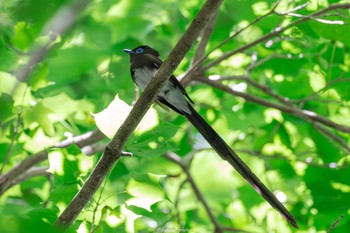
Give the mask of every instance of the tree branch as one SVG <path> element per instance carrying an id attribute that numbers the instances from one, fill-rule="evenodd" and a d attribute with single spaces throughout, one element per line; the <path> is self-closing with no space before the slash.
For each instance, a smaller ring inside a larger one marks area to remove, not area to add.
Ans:
<path id="1" fill-rule="evenodd" d="M 15 126 L 14 127 L 13 134 L 12 136 L 10 145 L 7 151 L 2 164 L 0 170 L 0 178 L 3 171 L 6 165 L 9 158 L 14 145 L 18 131 L 18 129 L 20 126 L 21 122 L 21 118 L 22 110 L 20 110 L 17 115 L 17 121 Z"/>
<path id="2" fill-rule="evenodd" d="M 36 176 L 45 176 L 50 177 L 52 174 L 47 171 L 48 167 L 32 167 L 24 173 L 20 175 L 21 176 L 15 178 L 9 185 L 8 189 L 15 185 L 16 185 L 24 181 Z"/>
<path id="3" fill-rule="evenodd" d="M 326 8 L 320 10 L 308 16 L 306 16 L 295 21 L 283 27 L 278 27 L 276 28 L 271 32 L 254 41 L 243 46 L 235 50 L 225 54 L 203 67 L 204 70 L 207 70 L 214 66 L 218 64 L 222 61 L 236 54 L 244 51 L 254 46 L 275 36 L 276 36 L 286 30 L 297 25 L 308 21 L 311 20 L 317 16 L 323 15 L 324 14 L 330 11 L 338 9 L 349 9 L 350 7 L 350 3 L 342 3 L 338 4 L 333 4 Z"/>
<path id="4" fill-rule="evenodd" d="M 297 109 L 300 111 L 304 111 L 299 108 L 293 104 L 294 102 L 295 101 L 291 101 L 287 98 L 276 94 L 272 92 L 271 88 L 265 85 L 260 84 L 252 79 L 248 76 L 244 75 L 240 76 L 227 76 L 213 75 L 208 77 L 208 79 L 217 81 L 224 80 L 242 80 L 258 89 L 277 100 L 288 108 Z M 342 146 L 346 151 L 346 153 L 350 153 L 350 148 L 344 140 L 323 126 L 318 124 L 316 122 L 312 124 L 314 125 L 314 126 L 318 131 L 331 139 L 335 142 Z M 203 77 L 197 77 L 196 81 L 197 80 L 202 81 L 200 80 L 205 78 Z"/>
<path id="5" fill-rule="evenodd" d="M 299 117 L 310 122 L 317 122 L 339 131 L 347 133 L 350 133 L 350 127 L 336 123 L 313 112 L 312 111 L 304 110 L 294 107 L 281 105 L 246 93 L 234 90 L 226 86 L 225 86 L 218 82 L 202 78 L 204 79 L 200 79 L 201 82 L 206 83 L 214 87 L 222 90 L 226 92 L 243 98 L 248 101 L 253 102 L 265 106 L 274 108 L 286 113 Z"/>
<path id="6" fill-rule="evenodd" d="M 230 229 L 231 232 L 246 232 L 239 229 L 222 227 L 216 218 L 209 206 L 192 177 L 189 166 L 184 163 L 181 158 L 176 154 L 172 152 L 168 152 L 164 154 L 164 157 L 180 166 L 186 175 L 187 179 L 191 186 L 197 199 L 201 202 L 207 213 L 215 229 L 214 230 L 215 233 L 221 233 L 225 231 L 229 231 L 226 229 Z"/>
<path id="7" fill-rule="evenodd" d="M 223 41 L 218 45 L 206 54 L 204 54 L 199 58 L 198 58 L 192 63 L 190 68 L 184 73 L 180 79 L 182 84 L 185 86 L 190 82 L 192 76 L 196 76 L 194 74 L 201 66 L 204 61 L 208 56 L 210 54 L 217 49 L 221 47 L 228 42 L 236 37 L 245 30 L 253 25 L 257 23 L 266 17 L 272 14 L 277 6 L 279 5 L 280 1 L 281 0 L 277 0 L 273 8 L 267 13 L 257 18 L 251 22 L 246 26 L 240 29 L 232 35 Z M 202 74 L 205 70 L 201 68 L 202 72 Z"/>
<path id="8" fill-rule="evenodd" d="M 56 14 L 47 22 L 43 29 L 42 34 L 50 34 L 49 40 L 44 45 L 40 47 L 33 53 L 28 62 L 23 68 L 17 72 L 17 78 L 19 82 L 23 82 L 27 80 L 34 66 L 43 60 L 46 55 L 52 48 L 52 43 L 56 40 L 59 35 L 63 34 L 71 28 L 75 21 L 78 13 L 82 11 L 86 6 L 89 2 L 89 0 L 78 0 L 72 4 L 65 6 L 58 10 Z M 16 88 L 17 86 L 13 87 Z"/>
<path id="9" fill-rule="evenodd" d="M 205 28 L 202 34 L 201 40 L 200 41 L 195 52 L 195 54 L 191 61 L 190 67 L 198 63 L 197 62 L 205 55 L 205 50 L 208 43 L 211 35 L 214 29 L 214 26 L 218 15 L 219 7 L 218 10 L 215 14 L 211 19 L 207 26 Z M 182 77 L 178 77 L 179 80 L 183 86 L 187 86 L 190 82 L 191 81 L 190 76 L 186 76 L 185 73 Z"/>
<path id="10" fill-rule="evenodd" d="M 16 179 L 35 165 L 47 159 L 48 154 L 49 153 L 45 150 L 29 157 L 18 164 L 6 173 L 0 177 L 0 195 L 6 191 L 13 183 Z"/>
<path id="11" fill-rule="evenodd" d="M 307 153 L 299 153 L 296 155 L 296 159 L 291 160 L 291 159 L 286 156 L 283 155 L 278 153 L 272 154 L 265 154 L 261 151 L 257 151 L 244 149 L 239 149 L 238 152 L 245 153 L 249 155 L 256 156 L 262 159 L 267 160 L 275 159 L 287 161 L 289 163 L 292 161 L 294 161 L 306 164 L 308 166 L 316 167 L 321 168 L 332 169 L 337 168 L 342 169 L 346 169 L 349 167 L 346 165 L 341 165 L 339 166 L 334 163 L 325 163 L 315 162 L 310 158 L 308 158 L 304 160 L 299 158 L 302 154 L 303 156 Z M 309 152 L 310 156 L 313 152 Z"/>
<path id="12" fill-rule="evenodd" d="M 338 218 L 332 225 L 328 230 L 327 228 L 327 233 L 330 233 L 340 222 L 344 217 L 344 214 L 343 214 L 338 217 Z"/>
<path id="13" fill-rule="evenodd" d="M 281 103 L 288 106 L 292 106 L 293 104 L 289 101 L 287 97 L 284 97 L 276 94 L 272 92 L 271 88 L 269 86 L 263 85 L 253 80 L 253 79 L 246 75 L 236 76 L 227 76 L 213 75 L 211 79 L 211 76 L 208 77 L 209 79 L 217 81 L 224 80 L 240 80 L 244 81 L 249 84 L 260 90 L 264 93 L 279 101 Z M 205 77 L 197 77 L 196 80 L 200 80 Z"/>
<path id="14" fill-rule="evenodd" d="M 2 195 L 5 191 L 9 189 L 17 178 L 21 176 L 34 166 L 48 159 L 48 150 L 56 148 L 64 148 L 68 147 L 74 143 L 80 147 L 84 147 L 91 144 L 101 140 L 106 137 L 98 130 L 94 130 L 96 131 L 91 131 L 81 135 L 68 139 L 63 140 L 48 148 L 35 154 L 30 156 L 15 166 L 10 170 L 5 173 L 4 175 L 0 176 L 0 195 Z"/>
<path id="15" fill-rule="evenodd" d="M 323 134 L 328 138 L 331 140 L 332 140 L 340 145 L 345 149 L 345 153 L 350 153 L 350 148 L 347 143 L 346 141 L 345 141 L 340 137 L 328 129 L 324 127 L 323 126 L 316 123 L 313 124 L 313 125 L 317 131 L 318 131 L 322 134 Z"/>
<path id="16" fill-rule="evenodd" d="M 190 65 L 192 65 L 197 61 L 205 54 L 205 50 L 208 43 L 211 35 L 214 29 L 214 27 L 218 14 L 218 10 L 205 28 L 202 35 L 201 39 L 198 45 L 194 56 L 191 62 L 192 64 Z M 219 8 L 218 9 L 219 11 Z"/>
<path id="17" fill-rule="evenodd" d="M 108 173 L 120 157 L 123 148 L 126 142 L 153 102 L 156 96 L 181 61 L 189 50 L 194 42 L 200 34 L 202 28 L 204 28 L 222 3 L 222 0 L 207 0 L 196 17 L 160 68 L 156 75 L 144 91 L 141 97 L 137 102 L 127 118 L 121 126 L 107 147 L 95 168 L 82 188 L 59 217 L 55 224 L 65 229 L 74 222 L 75 219 L 97 190 Z"/>

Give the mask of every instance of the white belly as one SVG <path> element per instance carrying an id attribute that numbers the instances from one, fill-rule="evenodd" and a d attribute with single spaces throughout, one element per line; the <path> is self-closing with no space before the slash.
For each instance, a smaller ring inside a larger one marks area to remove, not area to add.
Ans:
<path id="1" fill-rule="evenodd" d="M 188 107 L 188 103 L 186 98 L 178 87 L 174 86 L 170 81 L 167 81 L 167 82 L 160 92 L 159 95 L 176 108 L 189 114 L 191 113 L 190 109 Z M 137 86 L 141 88 L 142 92 L 143 91 L 157 72 L 157 69 L 136 69 L 134 73 L 134 81 L 136 82 Z"/>

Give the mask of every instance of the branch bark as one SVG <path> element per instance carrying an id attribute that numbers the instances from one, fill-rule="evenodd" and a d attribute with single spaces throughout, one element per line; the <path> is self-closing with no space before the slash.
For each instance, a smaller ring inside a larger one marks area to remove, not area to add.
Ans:
<path id="1" fill-rule="evenodd" d="M 0 178 L 0 195 L 4 193 L 7 189 L 11 187 L 14 181 L 15 180 L 32 167 L 36 164 L 46 160 L 49 153 L 45 150 L 42 151 L 32 156 L 18 164 L 13 168 L 2 176 Z"/>
<path id="2" fill-rule="evenodd" d="M 252 47 L 273 37 L 278 35 L 284 31 L 297 25 L 308 21 L 313 19 L 314 17 L 322 15 L 330 11 L 338 9 L 349 9 L 350 7 L 350 3 L 342 3 L 338 4 L 333 4 L 326 8 L 320 10 L 312 14 L 311 14 L 304 18 L 301 18 L 283 27 L 278 27 L 276 28 L 271 32 L 254 41 L 239 48 L 235 50 L 223 55 L 215 60 L 206 65 L 206 66 L 202 69 L 207 70 L 223 61 L 224 60 L 236 54 L 244 51 Z"/>
<path id="3" fill-rule="evenodd" d="M 75 21 L 79 12 L 80 12 L 86 7 L 90 0 L 79 0 L 67 6 L 62 7 L 46 24 L 43 30 L 43 34 L 49 34 L 50 36 L 48 42 L 44 45 L 40 47 L 33 53 L 28 62 L 23 68 L 17 72 L 17 78 L 21 83 L 27 80 L 34 66 L 43 60 L 46 55 L 52 48 L 52 43 L 56 40 L 59 35 L 63 34 L 71 28 Z M 16 88 L 17 86 L 13 87 Z"/>
<path id="4" fill-rule="evenodd" d="M 181 167 L 181 168 L 184 172 L 186 174 L 187 180 L 190 184 L 193 190 L 195 195 L 200 202 L 201 202 L 209 217 L 214 226 L 214 232 L 217 233 L 221 233 L 225 231 L 238 232 L 246 232 L 239 229 L 224 227 L 222 227 L 215 216 L 198 187 L 191 175 L 189 166 L 184 163 L 180 157 L 176 154 L 171 152 L 167 152 L 164 156 L 166 158 Z"/>
<path id="5" fill-rule="evenodd" d="M 343 132 L 350 133 L 350 127 L 338 124 L 311 111 L 299 109 L 295 107 L 288 106 L 282 105 L 272 102 L 266 100 L 246 93 L 234 90 L 216 81 L 214 81 L 204 78 L 199 80 L 202 82 L 208 84 L 214 87 L 222 90 L 226 92 L 243 98 L 248 101 L 253 102 L 265 106 L 274 108 L 284 112 L 301 118 L 306 120 L 310 122 L 317 122 L 334 129 Z"/>
<path id="6" fill-rule="evenodd" d="M 141 97 L 137 102 L 127 118 L 106 148 L 100 160 L 82 188 L 59 217 L 55 224 L 65 229 L 69 227 L 100 186 L 102 182 L 108 173 L 113 167 L 120 157 L 124 146 L 127 140 L 143 117 L 156 97 L 158 93 L 184 57 L 198 37 L 201 31 L 207 24 L 220 7 L 222 0 L 207 0 L 196 17 L 191 24 L 170 54 L 168 58 L 163 63 L 156 75 L 147 87 Z"/>
<path id="7" fill-rule="evenodd" d="M 68 147 L 74 143 L 80 147 L 83 148 L 88 145 L 95 143 L 101 140 L 106 137 L 98 130 L 94 130 L 96 131 L 91 131 L 75 137 L 68 139 L 63 140 L 50 147 L 35 154 L 30 156 L 15 166 L 10 170 L 5 173 L 4 175 L 0 176 L 0 195 L 2 195 L 5 191 L 9 189 L 17 178 L 20 177 L 30 169 L 36 165 L 48 159 L 48 150 L 56 148 L 64 148 Z"/>

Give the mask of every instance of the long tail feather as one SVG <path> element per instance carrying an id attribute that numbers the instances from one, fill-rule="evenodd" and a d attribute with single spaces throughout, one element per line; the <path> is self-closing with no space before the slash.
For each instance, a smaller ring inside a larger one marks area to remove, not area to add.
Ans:
<path id="1" fill-rule="evenodd" d="M 225 142 L 216 132 L 199 114 L 193 107 L 189 105 L 190 106 L 191 114 L 185 113 L 183 114 L 201 134 L 208 142 L 212 147 L 221 157 L 223 159 L 229 162 L 237 171 L 259 194 L 287 220 L 293 227 L 298 228 L 297 222 L 291 214 L 283 205 L 273 194 L 259 179 L 229 146 Z"/>

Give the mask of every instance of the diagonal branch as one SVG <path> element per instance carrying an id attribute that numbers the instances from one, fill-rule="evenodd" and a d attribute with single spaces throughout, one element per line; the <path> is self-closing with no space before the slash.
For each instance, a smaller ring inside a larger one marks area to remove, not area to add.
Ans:
<path id="1" fill-rule="evenodd" d="M 218 12 L 216 12 L 216 13 L 212 18 L 204 30 L 200 41 L 197 48 L 194 56 L 191 62 L 192 64 L 192 65 L 202 57 L 205 53 L 205 49 L 209 41 L 211 35 L 214 29 L 214 25 L 215 25 L 218 14 Z"/>
<path id="2" fill-rule="evenodd" d="M 21 121 L 21 117 L 22 111 L 21 109 L 17 115 L 17 121 L 15 127 L 14 125 L 13 133 L 10 145 L 7 151 L 2 164 L 0 170 L 0 178 L 4 169 L 11 154 L 12 148 L 13 150 L 14 142 L 15 142 L 19 127 L 20 127 Z"/>
<path id="3" fill-rule="evenodd" d="M 288 106 L 292 106 L 293 104 L 289 101 L 287 97 L 284 97 L 276 94 L 272 91 L 270 87 L 259 83 L 255 81 L 247 75 L 233 76 L 224 76 L 216 75 L 212 75 L 208 77 L 210 80 L 214 80 L 218 81 L 223 80 L 240 80 L 245 82 L 255 87 L 255 88 L 260 90 L 266 94 L 277 100 L 281 103 Z M 196 80 L 200 80 L 205 77 L 196 77 Z"/>
<path id="4" fill-rule="evenodd" d="M 9 187 L 11 187 L 14 181 L 15 180 L 24 173 L 28 171 L 30 168 L 39 163 L 46 160 L 48 155 L 48 151 L 44 150 L 24 160 L 20 163 L 18 164 L 9 171 L 0 177 L 0 195 L 6 191 Z"/>
<path id="5" fill-rule="evenodd" d="M 31 167 L 31 168 L 21 175 L 15 179 L 10 183 L 8 188 L 12 188 L 11 187 L 29 179 L 36 176 L 45 176 L 49 178 L 52 174 L 47 171 L 48 169 L 48 167 Z"/>
<path id="6" fill-rule="evenodd" d="M 57 220 L 55 224 L 65 229 L 71 225 L 84 207 L 89 201 L 100 186 L 108 173 L 113 167 L 120 157 L 124 146 L 127 140 L 135 129 L 153 102 L 156 96 L 181 61 L 189 50 L 199 35 L 202 28 L 204 28 L 220 6 L 223 0 L 207 0 L 196 17 L 162 65 L 156 75 L 144 91 L 127 118 L 106 148 L 102 156 L 91 174 L 86 181 L 82 188 L 73 199 Z"/>
<path id="7" fill-rule="evenodd" d="M 216 233 L 221 233 L 225 231 L 238 232 L 246 232 L 239 229 L 224 227 L 221 226 L 217 219 L 212 211 L 209 206 L 192 177 L 189 166 L 182 161 L 181 156 L 180 158 L 177 154 L 170 152 L 164 153 L 164 157 L 180 166 L 181 168 L 184 172 L 186 174 L 187 180 L 190 184 L 193 190 L 195 195 L 202 204 L 215 228 L 214 231 Z"/>
<path id="8" fill-rule="evenodd" d="M 73 4 L 66 6 L 62 7 L 46 24 L 43 29 L 43 33 L 46 34 L 50 33 L 49 41 L 40 47 L 33 53 L 28 62 L 23 68 L 17 72 L 17 78 L 21 83 L 27 80 L 34 66 L 43 60 L 52 47 L 52 43 L 56 40 L 58 36 L 65 33 L 71 28 L 74 23 L 76 19 L 78 14 L 86 7 L 90 0 L 77 0 Z"/>
<path id="9" fill-rule="evenodd" d="M 101 140 L 106 137 L 98 130 L 94 130 L 96 131 L 91 131 L 75 137 L 68 139 L 63 140 L 50 147 L 35 154 L 30 156 L 19 163 L 0 177 L 0 195 L 2 195 L 5 191 L 9 189 L 17 178 L 21 176 L 25 173 L 30 169 L 40 163 L 48 159 L 48 150 L 56 148 L 65 148 L 70 146 L 74 143 L 80 147 L 83 148 L 89 145 L 97 142 Z"/>
<path id="10" fill-rule="evenodd" d="M 306 110 L 304 110 L 294 107 L 282 105 L 251 95 L 246 93 L 234 90 L 218 82 L 203 78 L 199 80 L 202 82 L 208 84 L 214 87 L 245 99 L 245 100 L 259 104 L 265 106 L 274 108 L 291 115 L 299 117 L 309 122 L 317 122 L 334 129 L 346 133 L 350 133 L 350 127 L 343 125 L 341 125 L 321 116 L 314 112 Z"/>
<path id="11" fill-rule="evenodd" d="M 236 54 L 244 51 L 250 48 L 275 36 L 276 36 L 284 31 L 297 25 L 308 21 L 313 19 L 314 17 L 322 15 L 330 11 L 338 9 L 349 9 L 350 7 L 350 3 L 341 3 L 339 4 L 333 4 L 326 8 L 320 10 L 306 17 L 302 18 L 299 19 L 283 27 L 278 27 L 276 28 L 271 32 L 254 41 L 243 46 L 235 50 L 225 54 L 213 61 L 206 65 L 206 66 L 202 69 L 207 70 L 216 65 L 220 63 L 224 60 Z"/>
<path id="12" fill-rule="evenodd" d="M 323 134 L 324 135 L 331 140 L 337 143 L 345 149 L 345 153 L 350 153 L 350 148 L 347 143 L 347 142 L 342 139 L 341 137 L 334 133 L 332 131 L 325 127 L 316 123 L 313 124 L 314 128 L 319 131 L 319 133 Z"/>
<path id="13" fill-rule="evenodd" d="M 203 58 L 205 54 L 205 50 L 208 43 L 211 35 L 214 29 L 214 26 L 216 22 L 217 17 L 219 12 L 217 11 L 203 31 L 201 39 L 198 45 L 193 58 L 192 58 L 190 66 L 192 67 L 193 66 L 197 64 L 201 64 L 202 63 L 196 63 L 201 60 L 202 56 Z M 187 86 L 190 82 L 191 81 L 191 77 L 185 74 L 181 77 L 178 77 L 179 80 L 183 86 Z"/>
<path id="14" fill-rule="evenodd" d="M 189 81 L 193 75 L 193 72 L 196 72 L 208 56 L 210 54 L 217 49 L 221 47 L 236 37 L 248 28 L 257 23 L 263 19 L 274 13 L 275 9 L 276 9 L 280 2 L 280 0 L 277 0 L 273 7 L 270 11 L 263 15 L 257 18 L 244 27 L 235 32 L 234 34 L 227 38 L 214 48 L 206 54 L 204 54 L 196 59 L 194 61 L 191 65 L 191 66 L 182 76 L 183 81 L 181 82 L 186 86 L 189 82 Z"/>
<path id="15" fill-rule="evenodd" d="M 300 111 L 304 111 L 298 107 L 293 104 L 295 102 L 290 100 L 286 97 L 281 96 L 273 92 L 270 87 L 261 84 L 253 80 L 253 79 L 246 75 L 238 76 L 227 76 L 213 75 L 208 77 L 208 79 L 213 80 L 219 81 L 222 80 L 242 80 L 260 90 L 278 101 L 286 107 L 292 108 L 295 109 L 299 109 Z M 346 153 L 350 153 L 350 148 L 344 140 L 334 133 L 325 127 L 315 122 L 313 124 L 316 129 L 321 133 L 332 140 L 337 143 L 345 149 Z M 205 78 L 202 75 L 201 77 L 197 77 L 196 80 L 200 80 Z"/>

